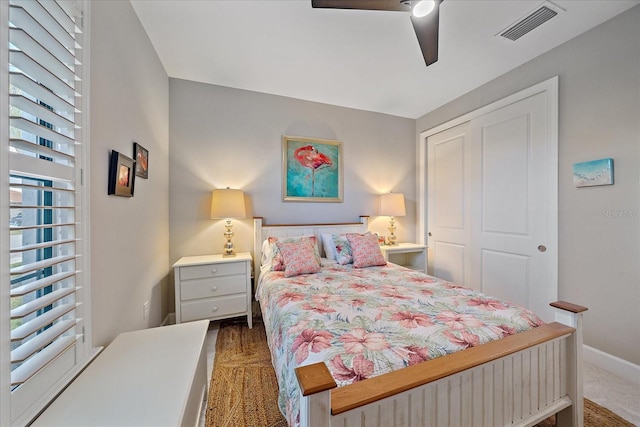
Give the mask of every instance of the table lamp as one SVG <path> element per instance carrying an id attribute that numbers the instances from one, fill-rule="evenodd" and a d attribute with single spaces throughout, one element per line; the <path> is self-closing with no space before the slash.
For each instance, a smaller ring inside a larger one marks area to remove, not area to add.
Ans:
<path id="1" fill-rule="evenodd" d="M 245 207 L 244 195 L 243 191 L 227 188 L 225 189 L 217 189 L 212 192 L 211 209 L 211 219 L 226 219 L 225 225 L 226 229 L 224 234 L 226 241 L 224 246 L 223 257 L 235 257 L 234 245 L 231 240 L 234 234 L 232 230 L 232 226 L 231 219 L 245 218 L 246 214 Z"/>
<path id="2" fill-rule="evenodd" d="M 389 228 L 390 234 L 387 240 L 387 244 L 392 246 L 397 245 L 396 241 L 396 237 L 394 233 L 396 229 L 395 224 L 395 216 L 405 216 L 406 214 L 404 196 L 402 193 L 389 193 L 380 195 L 380 206 L 379 213 L 383 216 L 390 216 L 390 224 Z"/>

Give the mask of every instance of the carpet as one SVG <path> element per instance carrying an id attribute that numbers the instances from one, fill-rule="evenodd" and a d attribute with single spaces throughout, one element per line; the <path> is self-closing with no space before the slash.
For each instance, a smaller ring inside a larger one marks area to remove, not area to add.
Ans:
<path id="1" fill-rule="evenodd" d="M 245 323 L 240 321 L 222 322 L 217 338 L 213 372 L 209 390 L 205 427 L 287 427 L 287 423 L 279 411 L 277 403 L 277 382 L 270 358 L 270 354 L 266 341 L 266 336 L 263 323 L 254 321 L 253 329 L 249 329 Z M 633 425 L 607 409 L 585 398 L 585 427 L 624 427 Z M 555 425 L 554 416 L 538 424 L 536 427 L 551 427 Z"/>

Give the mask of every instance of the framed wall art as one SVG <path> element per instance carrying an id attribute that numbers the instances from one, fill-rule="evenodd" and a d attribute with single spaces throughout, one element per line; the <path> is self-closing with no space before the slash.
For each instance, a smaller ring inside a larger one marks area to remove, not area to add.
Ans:
<path id="1" fill-rule="evenodd" d="M 138 143 L 134 142 L 134 157 L 136 164 L 136 168 L 135 172 L 136 176 L 140 177 L 144 179 L 148 179 L 148 170 L 149 154 L 148 150 Z"/>
<path id="2" fill-rule="evenodd" d="M 614 184 L 613 165 L 613 160 L 611 157 L 602 159 L 583 162 L 573 164 L 573 178 L 575 187 L 584 187 L 608 185 Z"/>
<path id="3" fill-rule="evenodd" d="M 109 167 L 108 194 L 113 195 L 127 197 L 133 197 L 134 191 L 135 175 L 135 162 L 130 158 L 114 150 L 111 153 Z"/>
<path id="4" fill-rule="evenodd" d="M 283 169 L 282 186 L 283 201 L 312 202 L 343 202 L 343 172 L 341 142 L 339 141 L 289 136 L 282 136 Z"/>

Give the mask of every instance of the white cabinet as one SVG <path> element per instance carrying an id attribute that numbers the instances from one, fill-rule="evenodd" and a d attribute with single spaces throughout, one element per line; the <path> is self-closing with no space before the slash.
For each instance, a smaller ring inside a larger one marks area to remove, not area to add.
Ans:
<path id="1" fill-rule="evenodd" d="M 63 426 L 131 426 L 193 426 L 204 425 L 204 420 L 200 419 L 206 399 L 209 381 L 207 374 L 207 333 L 210 323 L 201 321 L 122 333 L 73 381 L 31 425 L 40 427 Z"/>
<path id="2" fill-rule="evenodd" d="M 203 319 L 216 320 L 247 315 L 248 326 L 252 328 L 251 291 L 251 283 L 252 259 L 250 253 L 239 253 L 234 257 L 224 257 L 220 255 L 212 255 L 183 257 L 174 264 L 175 286 L 176 323 L 186 322 Z"/>
<path id="3" fill-rule="evenodd" d="M 380 246 L 383 255 L 386 261 L 407 267 L 417 271 L 427 273 L 427 246 L 413 243 L 399 243 L 398 245 L 390 246 Z"/>

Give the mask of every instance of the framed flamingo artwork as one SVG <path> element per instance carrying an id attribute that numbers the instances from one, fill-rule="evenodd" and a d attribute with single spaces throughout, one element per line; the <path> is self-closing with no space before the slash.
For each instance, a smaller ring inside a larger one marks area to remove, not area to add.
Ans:
<path id="1" fill-rule="evenodd" d="M 282 187 L 283 201 L 312 202 L 343 202 L 342 154 L 340 141 L 317 139 L 303 137 L 283 136 L 283 174 Z"/>

